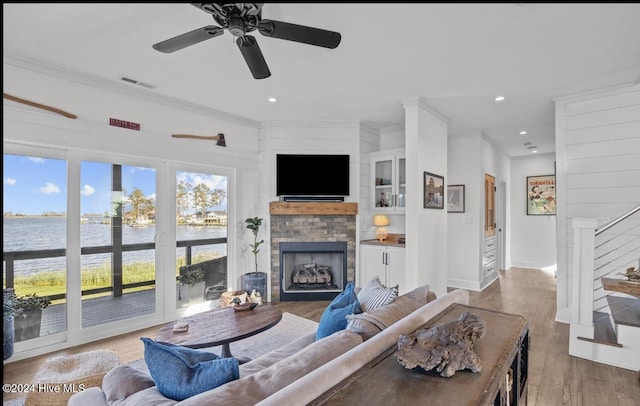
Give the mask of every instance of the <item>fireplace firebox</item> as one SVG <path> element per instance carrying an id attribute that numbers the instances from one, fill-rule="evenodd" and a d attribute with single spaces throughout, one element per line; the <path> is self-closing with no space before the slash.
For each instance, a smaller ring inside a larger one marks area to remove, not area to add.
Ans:
<path id="1" fill-rule="evenodd" d="M 347 280 L 347 242 L 280 242 L 280 301 L 331 300 L 343 291 Z"/>

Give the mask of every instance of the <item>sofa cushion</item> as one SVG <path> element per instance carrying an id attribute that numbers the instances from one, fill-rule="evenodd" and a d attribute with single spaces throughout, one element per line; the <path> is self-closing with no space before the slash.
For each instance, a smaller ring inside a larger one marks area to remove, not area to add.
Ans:
<path id="1" fill-rule="evenodd" d="M 392 288 L 387 288 L 380 280 L 378 276 L 376 276 L 363 287 L 357 295 L 357 297 L 363 312 L 368 312 L 390 303 L 396 298 L 398 291 L 398 287 Z"/>
<path id="2" fill-rule="evenodd" d="M 378 308 L 372 311 L 359 314 L 355 314 L 347 316 L 347 329 L 361 335 L 363 340 L 367 340 L 425 304 L 436 298 L 435 294 L 429 290 L 429 285 L 424 285 L 396 298 L 389 304 Z"/>
<path id="3" fill-rule="evenodd" d="M 94 406 L 108 406 L 104 391 L 99 387 L 91 387 L 83 390 L 72 395 L 68 401 L 67 406 L 85 406 L 89 405 Z M 4 404 L 7 405 L 6 401 Z"/>
<path id="4" fill-rule="evenodd" d="M 254 405 L 274 393 L 362 343 L 362 338 L 357 334 L 347 331 L 340 331 L 314 342 L 304 349 L 280 361 L 261 371 L 229 383 L 207 392 L 190 398 L 180 403 L 181 406 L 219 405 Z M 291 398 L 286 402 L 280 404 L 299 404 L 296 399 Z M 322 381 L 316 384 L 323 385 Z"/>
<path id="5" fill-rule="evenodd" d="M 111 370 L 103 379 L 102 388 L 105 394 L 107 402 L 110 404 L 124 400 L 132 394 L 156 385 L 152 378 L 145 373 L 136 369 L 129 365 L 121 365 Z"/>
<path id="6" fill-rule="evenodd" d="M 239 367 L 237 358 L 221 358 L 216 354 L 192 349 L 168 343 L 157 342 L 145 337 L 141 337 L 144 344 L 144 358 L 158 390 L 166 397 L 177 400 L 182 400 L 239 378 Z"/>
<path id="7" fill-rule="evenodd" d="M 344 330 L 347 325 L 346 315 L 362 312 L 361 308 L 354 290 L 355 287 L 353 282 L 349 282 L 343 291 L 335 297 L 322 314 L 316 334 L 316 339 L 320 339 L 328 336 L 337 331 Z"/>
<path id="8" fill-rule="evenodd" d="M 246 363 L 239 366 L 240 378 L 247 376 L 260 371 L 293 354 L 304 349 L 316 340 L 316 333 L 312 332 L 274 350 L 268 352 Z"/>

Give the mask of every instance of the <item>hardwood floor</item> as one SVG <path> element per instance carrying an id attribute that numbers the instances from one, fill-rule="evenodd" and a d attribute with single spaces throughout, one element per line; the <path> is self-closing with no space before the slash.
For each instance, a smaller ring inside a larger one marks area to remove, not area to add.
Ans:
<path id="1" fill-rule="evenodd" d="M 631 371 L 568 356 L 569 325 L 554 321 L 556 310 L 556 282 L 553 275 L 541 271 L 521 268 L 514 268 L 500 273 L 500 279 L 481 292 L 470 292 L 470 305 L 522 315 L 528 319 L 531 341 L 529 364 L 528 406 L 556 406 L 560 405 L 583 406 L 637 406 L 640 402 L 640 376 L 638 371 Z M 154 337 L 159 326 L 45 355 L 3 365 L 3 383 L 29 383 L 44 360 L 53 356 L 76 353 L 96 349 L 110 349 L 116 351 L 125 363 L 142 358 L 144 349 L 139 339 L 142 336 Z M 318 321 L 329 301 L 309 302 L 284 302 L 276 304 L 283 312 L 287 312 Z M 5 401 L 17 397 L 10 394 L 2 394 Z"/>

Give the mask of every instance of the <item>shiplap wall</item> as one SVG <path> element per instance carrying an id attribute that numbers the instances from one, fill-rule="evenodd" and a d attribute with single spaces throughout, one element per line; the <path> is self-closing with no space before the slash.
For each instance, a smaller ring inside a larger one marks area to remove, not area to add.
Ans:
<path id="1" fill-rule="evenodd" d="M 635 84 L 583 95 L 567 97 L 556 100 L 556 126 L 558 221 L 557 236 L 558 258 L 558 320 L 568 321 L 572 291 L 572 240 L 573 230 L 571 224 L 572 218 L 595 218 L 602 222 L 615 218 L 640 204 L 640 85 Z"/>

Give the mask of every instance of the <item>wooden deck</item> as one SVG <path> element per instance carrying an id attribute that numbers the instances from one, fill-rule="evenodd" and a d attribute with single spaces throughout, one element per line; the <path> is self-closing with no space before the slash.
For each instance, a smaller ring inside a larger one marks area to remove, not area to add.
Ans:
<path id="1" fill-rule="evenodd" d="M 142 291 L 124 294 L 120 297 L 111 297 L 113 296 L 89 299 L 82 300 L 82 327 L 84 328 L 126 319 L 135 316 L 154 313 L 155 309 L 155 289 L 150 289 Z M 42 319 L 41 336 L 63 332 L 66 328 L 66 304 L 59 304 L 57 305 L 52 305 L 43 310 Z"/>

